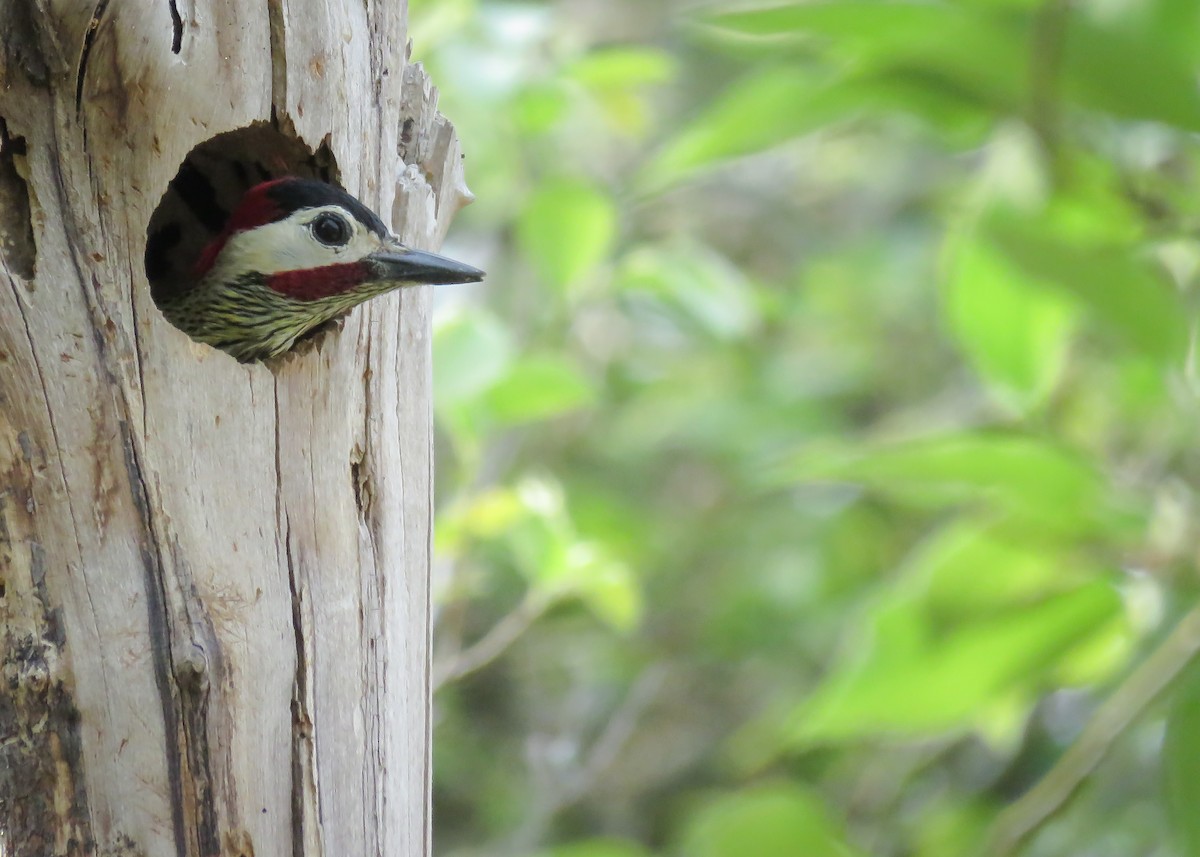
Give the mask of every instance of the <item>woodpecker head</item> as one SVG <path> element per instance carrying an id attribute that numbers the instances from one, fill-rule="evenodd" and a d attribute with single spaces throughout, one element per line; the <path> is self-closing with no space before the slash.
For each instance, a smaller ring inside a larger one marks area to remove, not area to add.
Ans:
<path id="1" fill-rule="evenodd" d="M 374 296 L 409 285 L 475 282 L 483 279 L 483 271 L 442 256 L 405 247 L 370 209 L 341 189 L 319 181 L 287 177 L 260 184 L 248 190 L 222 230 L 205 248 L 194 266 L 195 284 L 158 302 L 169 319 L 194 338 L 221 348 L 243 361 L 270 357 L 287 351 L 301 335 Z"/>

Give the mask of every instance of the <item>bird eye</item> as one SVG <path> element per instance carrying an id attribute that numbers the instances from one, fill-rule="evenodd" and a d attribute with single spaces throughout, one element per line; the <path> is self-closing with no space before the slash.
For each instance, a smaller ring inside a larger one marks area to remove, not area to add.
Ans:
<path id="1" fill-rule="evenodd" d="M 349 242 L 352 232 L 351 225 L 343 218 L 333 213 L 322 213 L 313 220 L 310 225 L 311 232 L 318 242 L 328 246 L 342 246 Z"/>

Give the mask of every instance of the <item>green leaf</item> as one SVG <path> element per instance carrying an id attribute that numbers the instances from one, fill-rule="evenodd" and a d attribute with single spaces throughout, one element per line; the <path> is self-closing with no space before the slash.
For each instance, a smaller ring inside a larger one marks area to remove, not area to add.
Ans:
<path id="1" fill-rule="evenodd" d="M 1074 237 L 1057 230 L 1055 222 L 1011 213 L 998 213 L 988 219 L 984 229 L 998 249 L 1025 275 L 1047 282 L 1079 300 L 1098 319 L 1132 346 L 1163 363 L 1174 365 L 1182 361 L 1188 342 L 1188 312 L 1178 293 L 1165 283 L 1134 250 L 1118 245 Z"/>
<path id="2" fill-rule="evenodd" d="M 513 121 L 523 134 L 531 136 L 545 134 L 555 127 L 564 117 L 570 104 L 570 93 L 563 87 L 554 83 L 541 82 L 529 86 L 520 91 L 514 98 L 511 110 Z"/>
<path id="3" fill-rule="evenodd" d="M 784 66 L 764 69 L 740 81 L 666 143 L 661 150 L 641 172 L 640 184 L 651 189 L 660 189 L 674 184 L 701 170 L 730 159 L 761 151 L 781 144 L 818 126 L 828 115 L 822 92 L 825 85 L 817 81 L 811 72 L 797 67 Z"/>
<path id="4" fill-rule="evenodd" d="M 1200 44 L 1200 6 L 1191 0 L 1156 0 L 1147 4 L 1135 4 L 1134 9 L 1143 9 L 1147 19 L 1145 23 L 1150 37 L 1159 44 L 1173 50 L 1183 61 L 1194 60 L 1200 55 L 1196 49 Z"/>
<path id="5" fill-rule="evenodd" d="M 936 628 L 990 618 L 999 610 L 1017 610 L 1052 595 L 1075 589 L 1084 583 L 1109 581 L 1114 572 L 1110 567 L 1077 550 L 1076 542 L 1041 537 L 1005 522 L 982 521 L 969 518 L 944 527 L 922 545 L 905 564 L 904 581 L 917 588 L 916 596 L 928 621 Z M 1112 622 L 1061 660 L 1054 671 L 1054 678 L 1075 685 L 1098 682 L 1126 663 L 1130 650 L 1131 633 L 1126 621 Z"/>
<path id="6" fill-rule="evenodd" d="M 546 281 L 564 290 L 575 286 L 595 268 L 607 255 L 615 238 L 617 217 L 612 198 L 581 180 L 553 179 L 544 183 L 531 197 L 519 219 L 517 231 L 522 250 L 538 272 Z"/>
<path id="7" fill-rule="evenodd" d="M 594 839 L 557 846 L 538 853 L 537 857 L 651 857 L 651 853 L 637 843 L 613 838 Z"/>
<path id="8" fill-rule="evenodd" d="M 727 159 L 765 150 L 839 119 L 901 110 L 922 117 L 957 141 L 976 140 L 992 115 L 1019 112 L 1025 104 L 1027 36 L 1018 16 L 942 3 L 873 2 L 866 0 L 777 4 L 765 9 L 719 14 L 703 19 L 719 31 L 757 38 L 768 37 L 786 63 L 761 70 L 740 82 L 669 142 L 642 175 L 643 186 L 653 189 L 668 186 Z M 794 62 L 801 45 L 832 54 L 822 72 Z"/>
<path id="9" fill-rule="evenodd" d="M 873 73 L 881 77 L 900 75 L 925 81 L 930 87 L 956 90 L 1012 111 L 1020 106 L 1026 79 L 1027 34 L 1021 17 L 966 5 L 924 2 L 881 2 L 874 0 L 818 0 L 713 16 L 706 20 L 717 28 L 746 37 L 767 37 L 780 47 L 780 53 L 792 57 L 800 45 L 823 49 L 841 58 L 854 74 Z"/>
<path id="10" fill-rule="evenodd" d="M 573 569 L 574 581 L 573 592 L 595 615 L 616 631 L 624 633 L 634 629 L 641 617 L 643 609 L 642 594 L 636 578 L 628 566 L 609 557 L 606 552 L 594 543 L 580 542 L 573 547 Z"/>
<path id="11" fill-rule="evenodd" d="M 1063 297 L 1037 284 L 984 241 L 970 239 L 961 242 L 954 253 L 944 290 L 946 316 L 961 347 L 1001 401 L 1022 411 L 1044 402 L 1062 376 L 1074 321 L 1072 307 Z"/>
<path id="12" fill-rule="evenodd" d="M 754 290 L 742 271 L 721 255 L 696 243 L 685 242 L 670 246 L 646 246 L 635 249 L 622 260 L 618 282 L 622 289 L 643 291 L 665 301 L 676 314 L 686 317 L 708 334 L 720 339 L 735 339 L 750 334 L 759 322 Z"/>
<path id="13" fill-rule="evenodd" d="M 654 115 L 654 108 L 648 97 L 650 87 L 670 80 L 675 74 L 674 58 L 667 52 L 652 48 L 623 46 L 595 50 L 581 58 L 565 71 L 564 75 L 586 91 L 601 109 L 613 128 L 627 134 L 640 134 L 650 126 Z"/>
<path id="14" fill-rule="evenodd" d="M 1104 629 L 1121 614 L 1121 602 L 1115 591 L 1105 583 L 1093 583 L 1037 603 L 967 624 L 947 634 L 932 636 L 924 647 L 901 659 L 889 655 L 879 646 L 863 665 L 835 671 L 794 713 L 785 729 L 786 743 L 793 747 L 886 734 L 907 735 L 931 734 L 964 727 L 1013 690 L 1035 693 L 1057 661 Z"/>
<path id="15" fill-rule="evenodd" d="M 504 540 L 515 557 L 517 569 L 533 587 L 548 592 L 559 589 L 561 580 L 570 573 L 567 556 L 570 545 L 575 541 L 575 535 L 567 512 L 561 484 L 550 476 L 538 477 L 526 476 L 518 482 L 514 493 L 525 514 L 504 533 Z"/>
<path id="16" fill-rule="evenodd" d="M 601 620 L 620 632 L 631 630 L 640 618 L 642 610 L 641 593 L 631 569 L 612 555 L 603 544 L 580 537 L 567 509 L 562 486 L 551 478 L 525 477 L 517 486 L 515 495 L 524 512 L 523 517 L 512 521 L 502 536 L 516 560 L 517 569 L 525 578 L 532 593 L 547 603 L 576 597 Z"/>
<path id="17" fill-rule="evenodd" d="M 820 450 L 803 453 L 782 469 L 781 475 L 800 481 L 842 481 L 857 482 L 921 504 L 937 506 L 970 503 L 1000 512 L 1026 524 L 1069 532 L 1084 531 L 1113 524 L 1113 502 L 1101 477 L 1087 461 L 1053 444 L 1019 435 L 981 433 L 946 435 L 878 446 L 859 451 Z"/>
<path id="18" fill-rule="evenodd" d="M 1125 118 L 1161 121 L 1191 132 L 1200 131 L 1200 91 L 1197 87 L 1195 63 L 1166 48 L 1157 31 L 1115 23 L 1106 27 L 1097 26 L 1081 15 L 1073 15 L 1067 30 L 1064 61 L 1064 76 L 1068 93 L 1081 104 Z"/>
<path id="19" fill-rule="evenodd" d="M 1200 766 L 1200 665 L 1193 663 L 1180 678 L 1172 696 L 1161 757 L 1164 770 L 1164 782 L 1168 814 L 1175 835 L 1185 857 L 1200 857 L 1200 813 L 1196 812 L 1200 804 Z"/>
<path id="20" fill-rule="evenodd" d="M 944 526 L 922 544 L 906 563 L 906 576 L 918 579 L 925 590 L 921 596 L 931 615 L 942 621 L 961 621 L 991 614 L 998 609 L 1014 608 L 1079 585 L 1104 573 L 1105 569 L 1081 564 L 1079 558 L 1071 555 L 1073 542 L 1064 543 L 1051 539 L 1038 539 L 1028 532 L 991 521 L 968 518 Z"/>
<path id="21" fill-rule="evenodd" d="M 468 24 L 475 10 L 475 0 L 410 0 L 408 7 L 408 36 L 415 45 L 420 45 L 423 52 L 434 49 L 460 31 Z"/>
<path id="22" fill-rule="evenodd" d="M 842 830 L 829 816 L 818 796 L 796 786 L 779 784 L 754 786 L 714 798 L 691 816 L 683 833 L 681 853 L 691 857 L 846 857 L 859 853 L 847 841 Z"/>
<path id="23" fill-rule="evenodd" d="M 510 331 L 490 314 L 477 306 L 456 313 L 439 316 L 433 334 L 434 398 L 438 408 L 456 404 L 477 396 L 504 375 L 512 358 L 513 348 Z"/>
<path id="24" fill-rule="evenodd" d="M 568 71 L 568 75 L 586 86 L 599 89 L 624 88 L 668 82 L 675 73 L 675 62 L 671 54 L 656 48 L 621 46 L 592 51 L 575 62 Z"/>
<path id="25" fill-rule="evenodd" d="M 986 853 L 986 838 L 996 810 L 981 796 L 950 793 L 933 799 L 933 806 L 922 813 L 919 827 L 914 833 L 914 841 L 911 853 L 920 857 L 962 857 L 966 855 Z"/>
<path id="26" fill-rule="evenodd" d="M 442 509 L 438 509 L 438 520 L 434 535 L 434 543 L 437 551 L 443 553 L 456 553 L 464 549 L 468 541 L 497 538 L 516 525 L 526 513 L 515 492 L 507 488 L 493 488 Z"/>
<path id="27" fill-rule="evenodd" d="M 553 417 L 591 404 L 595 397 L 592 387 L 576 368 L 563 357 L 551 354 L 524 357 L 513 364 L 508 373 L 487 391 L 486 400 L 492 417 L 499 425 L 514 425 Z"/>
<path id="28" fill-rule="evenodd" d="M 886 2 L 876 0 L 835 0 L 831 2 L 809 2 L 773 4 L 766 8 L 714 14 L 703 19 L 710 25 L 748 36 L 778 36 L 818 35 L 843 39 L 852 39 L 865 43 L 884 39 L 910 43 L 914 40 L 928 38 L 944 29 L 947 21 L 963 15 L 958 8 L 940 3 Z"/>

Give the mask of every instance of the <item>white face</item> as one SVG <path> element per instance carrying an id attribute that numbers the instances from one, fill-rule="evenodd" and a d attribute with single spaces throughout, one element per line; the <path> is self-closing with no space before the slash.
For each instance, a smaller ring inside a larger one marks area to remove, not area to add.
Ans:
<path id="1" fill-rule="evenodd" d="M 381 238 L 339 206 L 329 205 L 298 210 L 286 218 L 254 229 L 236 233 L 227 240 L 207 278 L 222 280 L 228 275 L 246 271 L 255 271 L 267 275 L 288 271 L 312 269 L 330 265 L 353 262 L 387 246 Z"/>

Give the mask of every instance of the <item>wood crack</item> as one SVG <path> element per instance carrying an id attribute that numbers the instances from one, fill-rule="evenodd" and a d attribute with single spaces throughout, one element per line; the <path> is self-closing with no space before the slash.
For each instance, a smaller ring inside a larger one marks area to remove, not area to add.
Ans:
<path id="1" fill-rule="evenodd" d="M 19 634 L 15 626 L 0 625 L 0 671 L 6 678 L 0 689 L 0 816 L 7 821 L 14 857 L 38 854 L 44 830 L 62 830 L 84 843 L 91 838 L 80 738 L 76 725 L 80 718 L 71 683 L 60 659 L 65 648 L 65 630 L 46 587 L 45 556 L 41 545 L 22 527 L 17 530 L 29 551 L 29 577 L 34 590 L 26 595 L 36 606 L 29 609 L 35 631 Z M 45 380 L 16 280 L 4 265 L 0 266 L 7 276 L 45 406 L 45 420 L 57 447 L 58 441 Z M 22 478 L 10 473 L 11 481 L 22 479 L 27 500 L 11 513 L 28 515 L 31 521 L 39 512 L 33 500 L 36 477 L 33 462 L 36 449 L 23 431 L 15 437 L 24 461 Z M 0 545 L 12 543 L 4 508 L 7 491 L 0 494 Z M 79 542 L 73 506 L 69 505 L 72 531 Z M 65 471 L 60 458 L 57 465 L 65 489 Z"/>
<path id="2" fill-rule="evenodd" d="M 83 92 L 90 55 L 96 34 L 109 4 L 109 0 L 98 0 L 93 10 L 92 16 L 85 32 L 76 77 L 75 103 L 77 121 L 81 115 Z"/>
<path id="3" fill-rule="evenodd" d="M 272 74 L 272 118 L 287 115 L 287 91 L 286 24 L 284 10 L 284 0 L 267 0 L 267 8 L 269 23 L 270 47 Z"/>
<path id="4" fill-rule="evenodd" d="M 21 320 L 37 376 L 43 400 L 46 404 L 45 415 L 56 448 L 61 449 L 62 445 L 55 422 L 53 412 L 49 406 L 50 398 L 44 371 L 39 359 L 35 343 L 21 299 L 20 293 L 15 281 L 10 277 L 9 281 L 17 306 L 21 308 Z M 61 457 L 57 457 L 58 471 L 66 495 L 69 500 L 74 494 L 70 491 L 65 468 Z M 77 547 L 82 545 L 79 528 L 73 505 L 71 505 L 71 523 Z"/>
<path id="5" fill-rule="evenodd" d="M 104 387 L 113 392 L 112 405 L 116 412 L 114 422 L 120 445 L 130 500 L 142 527 L 136 545 L 145 581 L 147 619 L 156 686 L 162 708 L 165 737 L 165 755 L 170 778 L 172 827 L 177 851 L 181 854 L 195 853 L 188 849 L 189 838 L 195 846 L 197 836 L 207 841 L 216 835 L 215 818 L 188 798 L 196 795 L 190 789 L 194 777 L 208 777 L 206 746 L 192 746 L 192 736 L 202 744 L 206 733 L 202 717 L 189 723 L 180 700 L 179 680 L 181 665 L 176 662 L 172 636 L 180 629 L 173 627 L 168 589 L 165 535 L 151 504 L 146 470 L 132 426 L 133 419 L 129 385 L 115 368 L 120 362 L 108 338 L 113 323 L 100 306 L 100 285 L 94 276 L 88 276 L 75 253 L 68 257 L 91 321 L 89 326 Z M 55 168 L 53 181 L 66 232 L 77 235 L 84 233 L 72 216 L 73 210 L 61 170 Z M 92 20 L 95 26 L 109 0 L 102 0 Z M 203 761 L 201 767 L 193 769 L 193 761 Z M 55 446 L 62 448 L 56 433 Z"/>
<path id="6" fill-rule="evenodd" d="M 312 774 L 311 718 L 307 708 L 308 683 L 307 678 L 307 661 L 304 642 L 302 606 L 294 559 L 291 552 L 290 524 L 286 524 L 281 534 L 285 544 L 289 591 L 291 598 L 293 634 L 296 661 L 292 701 L 291 782 L 292 848 L 294 857 L 304 857 L 306 806 L 306 794 Z"/>
<path id="7" fill-rule="evenodd" d="M 274 378 L 276 509 L 278 532 L 283 548 L 281 559 L 285 565 L 291 609 L 295 664 L 291 705 L 292 726 L 291 745 L 291 781 L 290 785 L 292 840 L 293 857 L 313 857 L 321 852 L 322 842 L 317 829 L 320 817 L 316 784 L 316 765 L 312 715 L 310 700 L 309 670 L 311 661 L 306 643 L 306 633 L 309 625 L 305 615 L 303 585 L 299 577 L 298 565 L 292 551 L 290 519 L 283 502 L 283 483 L 281 421 L 278 379 Z"/>
<path id="8" fill-rule="evenodd" d="M 141 423 L 139 427 L 143 435 L 145 435 L 148 417 L 148 407 L 146 399 L 145 368 L 141 333 L 134 285 L 137 281 L 132 264 L 127 267 L 131 287 L 129 293 L 129 304 L 133 338 L 133 358 L 138 379 L 141 407 Z"/>
<path id="9" fill-rule="evenodd" d="M 172 42 L 171 49 L 173 53 L 178 55 L 181 50 L 183 31 L 183 23 L 176 0 L 168 0 L 169 10 L 172 22 Z"/>

